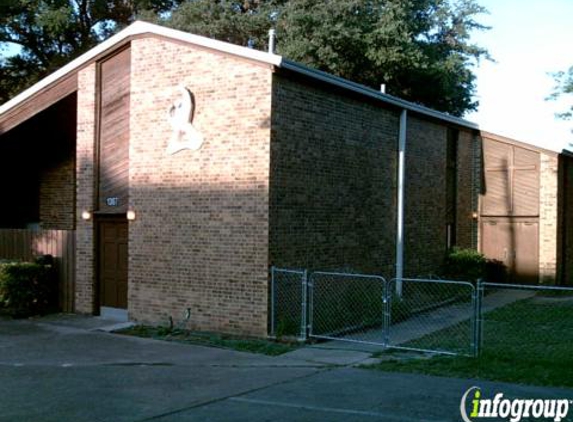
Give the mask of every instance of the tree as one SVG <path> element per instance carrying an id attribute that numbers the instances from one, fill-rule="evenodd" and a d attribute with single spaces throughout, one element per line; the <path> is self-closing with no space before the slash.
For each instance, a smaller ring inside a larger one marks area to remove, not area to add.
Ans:
<path id="1" fill-rule="evenodd" d="M 562 71 L 553 74 L 556 84 L 553 93 L 547 98 L 551 100 L 555 100 L 565 95 L 573 95 L 573 65 L 566 72 Z M 566 112 L 559 113 L 555 116 L 562 119 L 569 120 L 573 118 L 573 104 Z"/>
<path id="2" fill-rule="evenodd" d="M 133 20 L 137 16 L 186 31 L 241 45 L 263 50 L 267 48 L 268 29 L 276 27 L 278 38 L 277 53 L 287 58 L 378 89 L 384 83 L 390 94 L 458 116 L 467 111 L 476 109 L 478 103 L 474 100 L 475 78 L 472 67 L 480 58 L 488 58 L 487 51 L 469 42 L 472 30 L 486 29 L 474 19 L 486 11 L 472 0 L 183 0 L 0 0 L 0 48 L 8 43 L 18 44 L 22 48 L 18 54 L 0 60 L 0 103 L 90 48 Z"/>
<path id="3" fill-rule="evenodd" d="M 10 44 L 18 46 L 19 50 L 17 54 L 0 59 L 0 104 L 9 98 L 105 39 L 122 27 L 133 21 L 138 13 L 148 10 L 158 13 L 171 10 L 178 0 L 0 0 L 0 49 L 6 50 Z"/>
<path id="4" fill-rule="evenodd" d="M 164 22 L 179 29 L 239 44 L 265 49 L 268 29 L 275 26 L 278 37 L 277 53 L 297 62 L 376 88 L 385 83 L 390 94 L 458 116 L 469 110 L 476 110 L 478 103 L 472 98 L 475 91 L 475 77 L 471 66 L 482 58 L 489 58 L 486 50 L 470 42 L 471 31 L 487 29 L 474 19 L 486 11 L 472 0 L 352 0 L 224 1 L 191 0 L 182 4 Z"/>

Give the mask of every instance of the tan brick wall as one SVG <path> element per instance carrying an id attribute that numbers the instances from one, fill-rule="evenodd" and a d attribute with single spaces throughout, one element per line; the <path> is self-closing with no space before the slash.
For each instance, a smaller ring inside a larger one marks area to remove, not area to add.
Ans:
<path id="1" fill-rule="evenodd" d="M 265 336 L 267 334 L 269 163 L 271 87 L 271 72 L 269 68 L 213 52 L 153 38 L 132 41 L 130 172 L 130 206 L 138 216 L 129 226 L 129 274 L 128 305 L 130 317 L 138 321 L 164 323 L 170 315 L 176 322 L 182 320 L 188 307 L 190 311 L 189 328 Z M 172 132 L 167 116 L 170 105 L 180 95 L 175 89 L 181 83 L 194 93 L 197 104 L 194 125 L 204 135 L 205 143 L 199 151 L 186 150 L 173 155 L 167 155 L 165 151 Z"/>
<path id="2" fill-rule="evenodd" d="M 558 156 L 541 152 L 540 156 L 541 160 L 540 169 L 539 235 L 539 271 L 541 284 L 554 284 L 556 279 L 557 263 L 557 224 L 558 208 L 557 204 L 558 186 Z"/>
<path id="3" fill-rule="evenodd" d="M 92 313 L 94 301 L 94 270 L 93 219 L 85 221 L 80 218 L 83 210 L 92 210 L 94 203 L 94 168 L 95 104 L 95 87 L 96 68 L 95 64 L 87 67 L 80 71 L 78 75 L 77 139 L 76 156 L 76 265 L 75 310 L 79 313 Z"/>
<path id="4" fill-rule="evenodd" d="M 396 220 L 396 150 L 398 135 L 398 111 L 383 108 L 360 97 L 354 97 L 329 87 L 323 87 L 284 75 L 275 74 L 273 81 L 272 143 L 271 154 L 271 216 L 270 237 L 271 263 L 276 266 L 326 270 L 378 273 L 390 278 L 394 272 Z"/>

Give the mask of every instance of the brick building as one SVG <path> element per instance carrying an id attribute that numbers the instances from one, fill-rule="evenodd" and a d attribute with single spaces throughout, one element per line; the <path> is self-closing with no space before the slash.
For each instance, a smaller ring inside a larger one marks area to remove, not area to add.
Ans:
<path id="1" fill-rule="evenodd" d="M 480 131 L 476 124 L 422 107 L 286 60 L 281 57 L 145 23 L 137 22 L 0 107 L 0 181 L 3 191 L 16 205 L 0 209 L 0 228 L 66 230 L 74 237 L 73 310 L 82 313 L 115 312 L 134 320 L 154 323 L 187 317 L 191 328 L 265 336 L 268 322 L 268 277 L 270 265 L 316 269 L 343 269 L 394 276 L 397 265 L 407 277 L 435 272 L 449 246 L 480 248 L 492 257 L 504 260 L 516 275 L 530 282 L 553 282 L 558 275 L 570 272 L 566 264 L 570 244 L 566 210 L 570 195 L 561 188 L 572 175 L 567 157 Z M 536 234 L 536 244 L 521 239 Z M 520 261 L 523 249 L 529 258 Z"/>

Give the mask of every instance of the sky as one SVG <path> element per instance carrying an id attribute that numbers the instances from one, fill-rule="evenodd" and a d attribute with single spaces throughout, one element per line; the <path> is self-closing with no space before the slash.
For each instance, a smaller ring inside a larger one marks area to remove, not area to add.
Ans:
<path id="1" fill-rule="evenodd" d="M 562 121 L 555 118 L 555 113 L 565 111 L 573 98 L 567 98 L 557 101 L 545 101 L 546 97 L 552 93 L 555 83 L 549 73 L 567 69 L 573 65 L 573 0 L 476 0 L 491 13 L 480 16 L 479 22 L 493 28 L 489 31 L 474 33 L 472 41 L 488 49 L 495 62 L 483 61 L 474 69 L 477 76 L 477 99 L 480 103 L 479 110 L 463 117 L 479 124 L 481 129 L 550 149 L 559 151 L 573 141 L 573 121 Z"/>

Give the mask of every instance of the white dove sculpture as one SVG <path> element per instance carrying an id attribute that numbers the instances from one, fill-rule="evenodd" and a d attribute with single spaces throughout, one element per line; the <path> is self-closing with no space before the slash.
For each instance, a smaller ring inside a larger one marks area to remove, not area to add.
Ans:
<path id="1" fill-rule="evenodd" d="M 166 152 L 171 155 L 186 149 L 195 150 L 200 149 L 203 143 L 203 137 L 199 131 L 192 125 L 194 110 L 195 106 L 192 93 L 186 87 L 180 86 L 177 88 L 181 95 L 180 99 L 172 104 L 168 112 L 168 117 L 173 131 L 167 147 Z"/>

